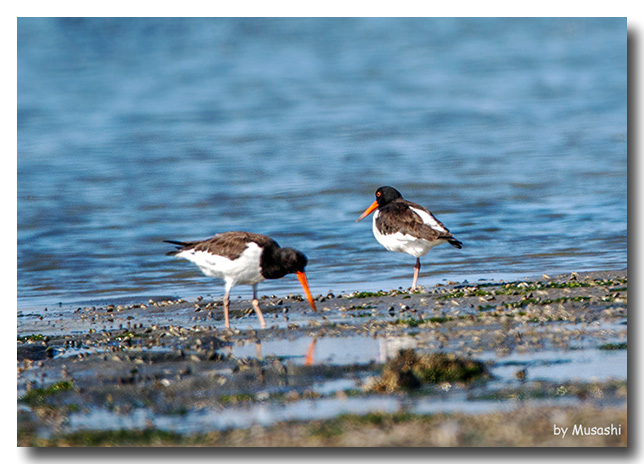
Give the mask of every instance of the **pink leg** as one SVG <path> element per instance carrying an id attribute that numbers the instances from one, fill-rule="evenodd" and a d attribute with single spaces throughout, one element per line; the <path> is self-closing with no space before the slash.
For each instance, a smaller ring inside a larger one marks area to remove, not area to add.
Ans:
<path id="1" fill-rule="evenodd" d="M 414 274 L 412 287 L 411 289 L 412 291 L 416 289 L 419 273 L 421 266 L 419 258 L 417 258 L 416 264 L 414 267 Z"/>
<path id="2" fill-rule="evenodd" d="M 230 289 L 227 288 L 226 291 L 223 302 L 224 308 L 225 327 L 228 329 L 230 328 L 229 315 L 229 301 Z"/>
<path id="3" fill-rule="evenodd" d="M 252 305 L 257 314 L 259 320 L 261 325 L 261 328 L 266 328 L 266 324 L 263 315 L 259 306 L 259 304 L 258 300 L 256 296 L 256 285 L 253 285 L 253 296 Z"/>

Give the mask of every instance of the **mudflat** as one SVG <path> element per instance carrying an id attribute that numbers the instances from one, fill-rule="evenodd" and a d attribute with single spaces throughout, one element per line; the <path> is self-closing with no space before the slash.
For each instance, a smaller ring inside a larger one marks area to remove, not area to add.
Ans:
<path id="1" fill-rule="evenodd" d="M 627 270 L 574 273 L 517 281 L 453 282 L 412 292 L 403 289 L 318 295 L 316 314 L 299 295 L 263 297 L 260 301 L 269 328 L 261 330 L 249 301 L 238 299 L 231 303 L 232 330 L 224 330 L 221 300 L 194 300 L 157 299 L 138 303 L 79 307 L 68 310 L 50 308 L 18 315 L 18 446 L 546 446 L 625 446 L 627 442 Z"/>

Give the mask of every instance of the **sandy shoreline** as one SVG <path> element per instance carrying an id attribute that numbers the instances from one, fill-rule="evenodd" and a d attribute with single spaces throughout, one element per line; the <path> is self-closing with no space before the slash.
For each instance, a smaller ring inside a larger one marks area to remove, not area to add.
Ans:
<path id="1" fill-rule="evenodd" d="M 624 446 L 626 442 L 626 414 L 627 270 L 545 276 L 535 281 L 453 284 L 428 288 L 413 294 L 399 290 L 319 296 L 317 313 L 313 313 L 299 295 L 261 300 L 269 329 L 261 330 L 247 300 L 235 300 L 232 305 L 232 330 L 223 330 L 221 300 L 152 301 L 131 305 L 76 308 L 70 315 L 56 312 L 25 314 L 18 318 L 18 442 L 20 446 L 112 445 L 325 446 Z M 423 356 L 440 353 L 485 364 L 489 375 L 466 381 L 447 379 L 396 385 L 386 392 L 372 389 L 403 348 Z M 591 427 L 621 423 L 621 435 L 558 437 L 552 431 L 555 424 L 571 426 L 580 421 Z"/>

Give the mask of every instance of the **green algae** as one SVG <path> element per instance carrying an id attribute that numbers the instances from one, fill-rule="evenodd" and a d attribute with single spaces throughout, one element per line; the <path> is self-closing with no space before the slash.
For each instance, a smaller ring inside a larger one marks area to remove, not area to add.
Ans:
<path id="1" fill-rule="evenodd" d="M 600 350 L 620 350 L 627 349 L 627 342 L 622 342 L 620 343 L 610 343 L 604 344 L 600 346 L 599 347 Z"/>
<path id="2" fill-rule="evenodd" d="M 72 390 L 74 387 L 72 382 L 67 380 L 56 383 L 44 388 L 37 388 L 29 390 L 24 396 L 20 398 L 20 401 L 33 407 L 42 405 L 45 403 L 45 399 L 60 392 L 65 391 Z"/>

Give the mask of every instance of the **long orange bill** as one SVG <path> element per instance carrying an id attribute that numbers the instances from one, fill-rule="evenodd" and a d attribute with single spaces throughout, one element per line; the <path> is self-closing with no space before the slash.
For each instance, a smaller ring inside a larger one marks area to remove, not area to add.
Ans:
<path id="1" fill-rule="evenodd" d="M 313 298 L 309 289 L 307 278 L 304 272 L 298 271 L 296 274 L 306 294 L 308 300 L 313 310 L 313 311 L 318 312 L 317 311 Z"/>
<path id="2" fill-rule="evenodd" d="M 357 222 L 361 221 L 363 219 L 376 209 L 378 206 L 378 202 L 376 201 L 374 201 L 362 214 L 356 221 Z"/>

